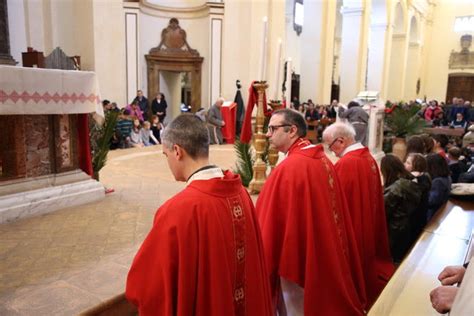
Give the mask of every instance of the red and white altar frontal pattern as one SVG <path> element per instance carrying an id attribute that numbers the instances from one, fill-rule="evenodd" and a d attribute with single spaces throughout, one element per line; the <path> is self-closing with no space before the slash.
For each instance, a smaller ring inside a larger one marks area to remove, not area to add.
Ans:
<path id="1" fill-rule="evenodd" d="M 103 117 L 103 109 L 100 101 L 98 84 L 95 72 L 50 69 L 32 68 L 9 66 L 0 66 L 0 115 L 53 114 L 95 113 Z"/>

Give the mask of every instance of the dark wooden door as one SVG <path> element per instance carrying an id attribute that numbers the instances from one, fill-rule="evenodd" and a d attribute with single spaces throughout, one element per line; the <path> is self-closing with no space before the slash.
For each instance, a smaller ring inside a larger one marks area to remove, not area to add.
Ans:
<path id="1" fill-rule="evenodd" d="M 446 100 L 447 104 L 451 103 L 453 97 L 458 97 L 462 98 L 466 100 L 474 101 L 474 73 L 473 75 L 459 76 L 450 76 L 448 80 L 448 87 L 447 91 Z"/>

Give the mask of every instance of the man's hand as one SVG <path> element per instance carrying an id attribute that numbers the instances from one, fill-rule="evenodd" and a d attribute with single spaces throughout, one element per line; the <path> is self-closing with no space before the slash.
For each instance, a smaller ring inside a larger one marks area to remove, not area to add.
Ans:
<path id="1" fill-rule="evenodd" d="M 451 286 L 440 286 L 431 291 L 430 296 L 431 303 L 433 308 L 438 312 L 442 314 L 446 313 L 450 311 L 459 287 Z"/>
<path id="2" fill-rule="evenodd" d="M 441 282 L 442 285 L 452 285 L 461 282 L 464 276 L 464 274 L 466 270 L 463 266 L 446 266 L 439 275 L 438 278 Z"/>

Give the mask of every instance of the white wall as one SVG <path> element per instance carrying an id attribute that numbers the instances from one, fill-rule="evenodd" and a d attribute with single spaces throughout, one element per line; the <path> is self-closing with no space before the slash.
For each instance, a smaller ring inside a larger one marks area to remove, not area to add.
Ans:
<path id="1" fill-rule="evenodd" d="M 468 0 L 452 0 L 450 1 L 439 1 L 435 7 L 431 34 L 427 34 L 427 40 L 430 41 L 429 51 L 426 52 L 424 62 L 427 63 L 426 68 L 425 75 L 422 79 L 422 93 L 430 99 L 435 99 L 444 101 L 446 97 L 448 78 L 449 73 L 474 73 L 474 69 L 467 69 L 463 70 L 459 69 L 453 70 L 449 70 L 449 57 L 452 50 L 460 52 L 460 37 L 466 33 L 454 33 L 454 22 L 456 16 L 474 15 L 474 6 L 472 1 Z M 469 50 L 473 51 L 473 45 Z"/>
<path id="2" fill-rule="evenodd" d="M 93 0 L 93 51 L 95 60 L 94 69 L 97 74 L 102 98 L 117 102 L 119 106 L 124 105 L 131 100 L 126 100 L 125 49 L 125 22 L 122 4 L 122 0 Z M 83 41 L 82 45 L 88 45 L 87 41 Z"/>
<path id="3" fill-rule="evenodd" d="M 8 9 L 8 13 L 10 49 L 12 57 L 18 62 L 18 65 L 22 65 L 22 57 L 21 53 L 26 51 L 28 46 L 27 41 L 25 19 L 25 15 L 24 2 L 16 0 L 8 0 L 7 3 Z"/>

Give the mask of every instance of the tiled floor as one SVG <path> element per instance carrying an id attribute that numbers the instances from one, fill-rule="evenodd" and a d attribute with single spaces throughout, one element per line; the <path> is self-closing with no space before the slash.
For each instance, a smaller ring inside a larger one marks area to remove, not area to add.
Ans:
<path id="1" fill-rule="evenodd" d="M 41 216 L 24 219 L 11 223 L 0 225 L 0 315 L 72 315 L 97 304 L 101 301 L 124 291 L 125 278 L 133 256 L 150 228 L 156 210 L 160 204 L 183 188 L 185 184 L 175 182 L 171 173 L 168 169 L 160 146 L 141 149 L 130 149 L 111 152 L 106 167 L 100 172 L 101 182 L 107 187 L 116 189 L 114 193 L 107 195 L 105 199 L 99 202 L 65 209 Z M 223 168 L 233 168 L 235 161 L 235 155 L 231 144 L 222 146 L 212 146 L 210 156 L 211 162 Z"/>

